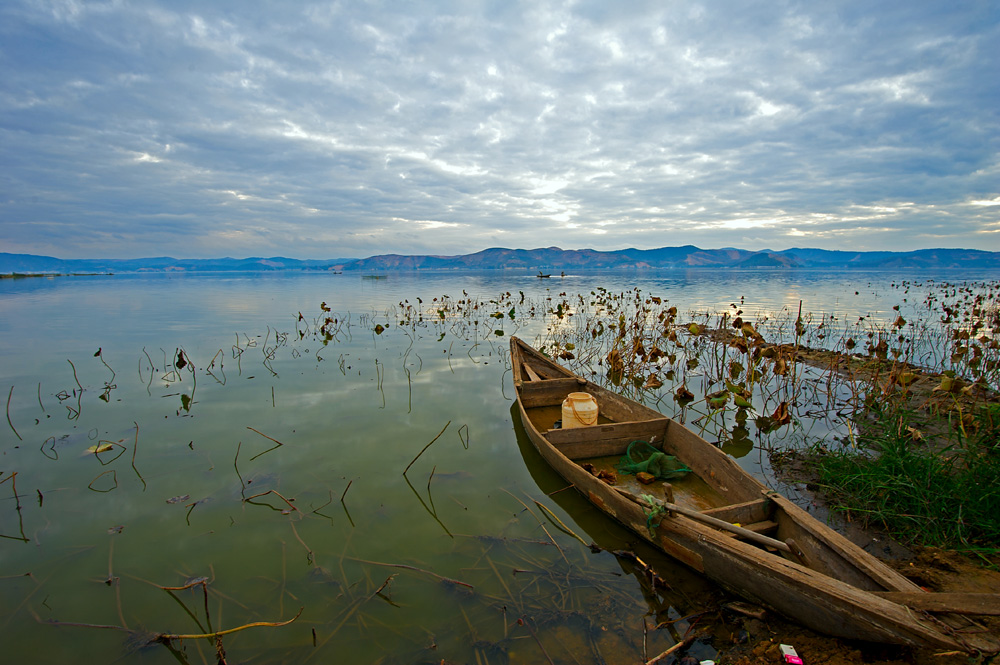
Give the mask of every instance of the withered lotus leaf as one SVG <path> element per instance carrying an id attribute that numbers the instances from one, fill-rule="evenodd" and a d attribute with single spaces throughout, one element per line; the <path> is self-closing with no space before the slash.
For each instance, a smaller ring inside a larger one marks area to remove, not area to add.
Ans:
<path id="1" fill-rule="evenodd" d="M 677 401 L 686 402 L 693 401 L 695 396 L 691 391 L 687 389 L 685 384 L 682 384 L 675 390 L 674 395 Z"/>
<path id="2" fill-rule="evenodd" d="M 788 402 L 782 401 L 771 416 L 776 425 L 785 425 L 791 422 L 791 419 L 788 407 Z"/>

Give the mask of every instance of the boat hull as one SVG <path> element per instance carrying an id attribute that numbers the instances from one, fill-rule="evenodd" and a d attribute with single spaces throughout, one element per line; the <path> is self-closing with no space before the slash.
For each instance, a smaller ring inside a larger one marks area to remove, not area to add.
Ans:
<path id="1" fill-rule="evenodd" d="M 549 361 L 515 337 L 511 344 L 518 412 L 530 442 L 548 464 L 596 507 L 661 550 L 739 596 L 764 606 L 821 633 L 850 639 L 952 650 L 997 652 L 1000 648 L 995 639 L 977 632 L 979 627 L 964 617 L 932 617 L 877 595 L 886 592 L 920 593 L 921 589 L 777 493 L 768 491 L 721 451 L 675 422 L 641 405 L 625 400 Z M 644 499 L 600 480 L 576 461 L 589 455 L 624 449 L 625 440 L 642 431 L 658 433 L 662 450 L 697 455 L 697 468 L 716 483 L 713 488 L 733 503 L 705 513 L 726 514 L 765 503 L 783 532 L 794 534 L 789 540 L 800 558 L 736 538 L 733 534 L 675 512 L 650 521 L 651 505 Z M 602 407 L 639 420 L 567 430 L 545 429 L 533 413 L 557 398 L 561 390 L 591 392 Z"/>

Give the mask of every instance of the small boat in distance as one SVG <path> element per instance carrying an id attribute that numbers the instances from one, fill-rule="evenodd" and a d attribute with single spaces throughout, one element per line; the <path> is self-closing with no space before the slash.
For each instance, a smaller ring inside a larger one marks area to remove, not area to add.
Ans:
<path id="1" fill-rule="evenodd" d="M 781 494 L 767 489 L 721 450 L 659 412 L 605 389 L 559 365 L 518 338 L 510 338 L 511 360 L 519 414 L 529 439 L 545 461 L 596 507 L 673 557 L 736 594 L 821 633 L 850 639 L 989 654 L 1000 652 L 1000 640 L 967 615 L 1000 615 L 1000 594 L 927 592 L 818 520 Z M 668 483 L 640 484 L 631 476 L 622 476 L 614 485 L 598 477 L 599 471 L 612 469 L 636 440 L 644 441 L 688 466 L 692 473 Z M 563 429 L 555 425 L 561 418 L 563 402 L 571 392 L 588 392 L 597 402 L 599 419 L 594 425 Z"/>
<path id="2" fill-rule="evenodd" d="M 543 274 L 540 270 L 537 276 L 537 277 L 541 279 L 547 278 L 551 278 L 551 274 Z"/>

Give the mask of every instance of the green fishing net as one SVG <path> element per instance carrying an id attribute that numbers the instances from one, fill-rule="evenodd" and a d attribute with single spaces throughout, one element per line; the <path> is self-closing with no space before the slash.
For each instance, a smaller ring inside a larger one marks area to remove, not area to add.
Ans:
<path id="1" fill-rule="evenodd" d="M 625 454 L 616 466 L 617 470 L 621 472 L 634 474 L 640 472 L 645 472 L 661 479 L 678 479 L 684 477 L 691 470 L 673 456 L 665 454 L 645 441 L 637 440 L 630 443 Z"/>

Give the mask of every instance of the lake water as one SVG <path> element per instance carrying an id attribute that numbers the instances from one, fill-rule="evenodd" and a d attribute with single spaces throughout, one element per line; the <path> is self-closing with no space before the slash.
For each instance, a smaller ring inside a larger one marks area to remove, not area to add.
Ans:
<path id="1" fill-rule="evenodd" d="M 215 641 L 191 637 L 147 646 L 150 634 L 195 635 L 236 628 L 221 641 L 231 662 L 303 662 L 374 663 L 634 662 L 670 647 L 690 625 L 686 617 L 717 602 L 718 590 L 643 545 L 592 509 L 539 461 L 512 415 L 513 393 L 507 359 L 510 334 L 532 341 L 562 321 L 549 314 L 545 304 L 595 291 L 640 292 L 667 300 L 683 312 L 723 312 L 738 302 L 747 314 L 793 312 L 873 320 L 919 315 L 921 287 L 901 287 L 902 281 L 983 279 L 984 275 L 929 275 L 700 270 L 684 272 L 575 274 L 547 279 L 508 273 L 305 274 L 96 276 L 0 280 L 0 380 L 8 421 L 0 438 L 0 614 L 5 662 L 215 662 Z M 593 552 L 569 532 L 609 550 L 632 549 L 670 582 L 671 589 L 654 588 L 636 564 L 609 551 Z M 771 484 L 764 455 L 743 450 L 739 462 Z M 708 643 L 693 647 L 696 658 L 715 654 Z"/>

